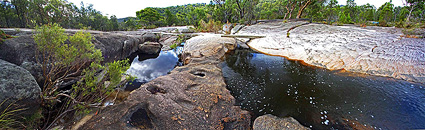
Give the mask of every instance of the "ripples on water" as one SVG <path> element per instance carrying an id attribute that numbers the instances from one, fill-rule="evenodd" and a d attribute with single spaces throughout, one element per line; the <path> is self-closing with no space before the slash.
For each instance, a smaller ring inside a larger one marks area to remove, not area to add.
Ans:
<path id="1" fill-rule="evenodd" d="M 389 78 L 363 75 L 344 72 L 326 70 L 303 65 L 296 61 L 289 61 L 282 57 L 270 56 L 246 50 L 237 50 L 231 55 L 227 55 L 222 67 L 223 74 L 228 88 L 237 101 L 236 105 L 240 105 L 244 109 L 253 112 L 255 116 L 260 116 L 266 114 L 271 114 L 282 117 L 291 116 L 300 121 L 303 125 L 316 129 L 367 129 L 371 128 L 376 129 L 412 129 L 425 128 L 425 89 L 423 84 L 418 84 Z"/>

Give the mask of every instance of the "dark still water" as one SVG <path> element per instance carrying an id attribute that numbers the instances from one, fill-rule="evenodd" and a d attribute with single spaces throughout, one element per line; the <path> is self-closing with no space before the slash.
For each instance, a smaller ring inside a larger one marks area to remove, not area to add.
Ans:
<path id="1" fill-rule="evenodd" d="M 237 101 L 236 105 L 240 105 L 244 109 L 253 112 L 255 116 L 260 116 L 266 114 L 272 114 L 280 117 L 291 116 L 297 119 L 302 124 L 313 129 L 411 129 L 425 128 L 425 85 L 419 84 L 389 78 L 363 75 L 337 71 L 333 71 L 306 66 L 296 61 L 289 61 L 284 58 L 275 56 L 270 56 L 246 50 L 237 50 L 231 55 L 227 55 L 222 67 L 223 74 L 225 78 L 228 88 Z"/>
<path id="2" fill-rule="evenodd" d="M 178 55 L 182 52 L 183 48 L 184 47 L 177 47 L 176 49 L 165 51 L 161 51 L 159 55 L 143 55 L 139 54 L 139 55 L 135 54 L 132 58 L 134 57 L 134 58 L 129 69 L 128 69 L 126 73 L 136 77 L 136 78 L 131 84 L 127 84 L 125 90 L 130 91 L 137 89 L 141 85 L 150 81 L 160 76 L 166 75 L 168 73 L 173 70 L 176 66 L 181 65 L 179 61 Z"/>

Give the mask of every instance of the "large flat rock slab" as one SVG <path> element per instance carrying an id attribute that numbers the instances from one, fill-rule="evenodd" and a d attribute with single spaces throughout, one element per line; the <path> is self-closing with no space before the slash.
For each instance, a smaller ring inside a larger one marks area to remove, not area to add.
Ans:
<path id="1" fill-rule="evenodd" d="M 288 23 L 278 22 L 271 22 L 244 27 L 238 34 L 253 35 L 266 35 L 266 37 L 252 40 L 249 44 L 250 47 L 263 53 L 281 56 L 296 60 L 301 60 L 308 64 L 333 70 L 343 69 L 349 71 L 381 76 L 393 77 L 399 79 L 423 83 L 425 83 L 425 39 L 402 38 L 400 29 L 384 27 L 369 27 L 365 28 L 350 26 L 333 26 L 321 24 L 311 24 L 300 26 L 290 31 L 290 38 L 287 37 L 287 30 L 294 26 L 303 24 L 303 22 L 292 22 Z"/>

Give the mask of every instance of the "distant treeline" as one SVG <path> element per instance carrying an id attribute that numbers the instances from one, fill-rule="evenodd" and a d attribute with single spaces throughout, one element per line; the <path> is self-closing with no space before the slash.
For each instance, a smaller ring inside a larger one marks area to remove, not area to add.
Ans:
<path id="1" fill-rule="evenodd" d="M 146 8 L 137 12 L 137 17 L 139 21 L 139 26 L 142 27 L 168 26 L 173 25 L 199 25 L 200 21 L 214 21 L 249 24 L 253 21 L 261 19 L 282 19 L 303 18 L 307 18 L 317 22 L 324 22 L 330 24 L 334 23 L 343 24 L 356 23 L 365 24 L 369 21 L 377 21 L 383 26 L 400 24 L 409 23 L 416 23 L 425 22 L 425 0 L 404 0 L 405 6 L 401 7 L 399 6 L 395 7 L 391 1 L 387 2 L 379 7 L 368 4 L 364 5 L 358 5 L 352 0 L 347 0 L 347 5 L 339 5 L 337 0 L 213 0 L 208 4 L 192 4 L 181 6 L 175 6 L 163 8 Z"/>
<path id="2" fill-rule="evenodd" d="M 56 23 L 65 28 L 83 29 L 82 28 L 105 31 L 119 30 L 120 27 L 116 17 L 114 15 L 109 18 L 105 16 L 99 11 L 93 9 L 93 5 L 85 5 L 82 2 L 79 7 L 72 3 L 69 3 L 63 0 L 10 0 L 12 1 L 5 0 L 0 1 L 0 27 L 10 27 L 29 28 L 33 28 L 38 25 L 43 25 L 49 23 Z"/>
<path id="3" fill-rule="evenodd" d="M 137 17 L 131 17 L 118 19 L 114 16 L 108 17 L 102 15 L 102 13 L 94 9 L 92 5 L 85 5 L 81 2 L 80 7 L 62 0 L 4 0 L 1 2 L 0 15 L 0 27 L 23 27 L 32 28 L 38 25 L 50 23 L 57 23 L 66 28 L 85 28 L 104 31 L 121 30 L 132 30 L 142 28 L 152 28 L 160 26 L 187 25 L 191 25 L 198 26 L 204 23 L 212 23 L 217 24 L 229 22 L 234 23 L 242 23 L 249 24 L 253 21 L 261 19 L 281 19 L 304 18 L 309 18 L 313 21 L 319 22 L 344 24 L 349 23 L 357 23 L 364 24 L 368 21 L 378 21 L 382 26 L 395 25 L 403 25 L 406 23 L 416 23 L 425 22 L 425 0 L 404 0 L 406 7 L 394 6 L 391 1 L 387 2 L 379 7 L 368 4 L 364 5 L 358 5 L 352 0 L 347 0 L 347 5 L 339 5 L 337 0 L 212 0 L 207 4 L 191 4 L 161 8 L 146 8 L 136 12 Z"/>

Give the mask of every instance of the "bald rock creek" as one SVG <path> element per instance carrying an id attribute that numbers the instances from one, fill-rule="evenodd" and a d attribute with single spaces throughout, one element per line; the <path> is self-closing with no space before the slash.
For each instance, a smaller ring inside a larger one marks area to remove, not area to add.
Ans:
<path id="1" fill-rule="evenodd" d="M 267 114 L 271 114 L 280 117 L 285 117 L 290 116 L 295 118 L 303 125 L 315 129 L 412 129 L 425 128 L 425 85 L 391 78 L 373 76 L 342 71 L 343 70 L 329 70 L 305 65 L 298 61 L 288 60 L 282 57 L 265 55 L 251 50 L 244 50 L 238 49 L 226 56 L 221 64 L 223 76 L 227 85 L 227 88 L 236 99 L 236 105 L 252 113 L 254 119 L 259 116 Z M 173 50 L 163 51 L 157 56 L 137 55 L 133 55 L 133 61 L 130 68 L 127 73 L 137 77 L 131 85 L 127 85 L 126 90 L 133 90 L 143 84 L 160 76 L 165 75 L 175 67 L 182 64 L 178 59 L 178 54 L 181 54 L 182 47 Z"/>

